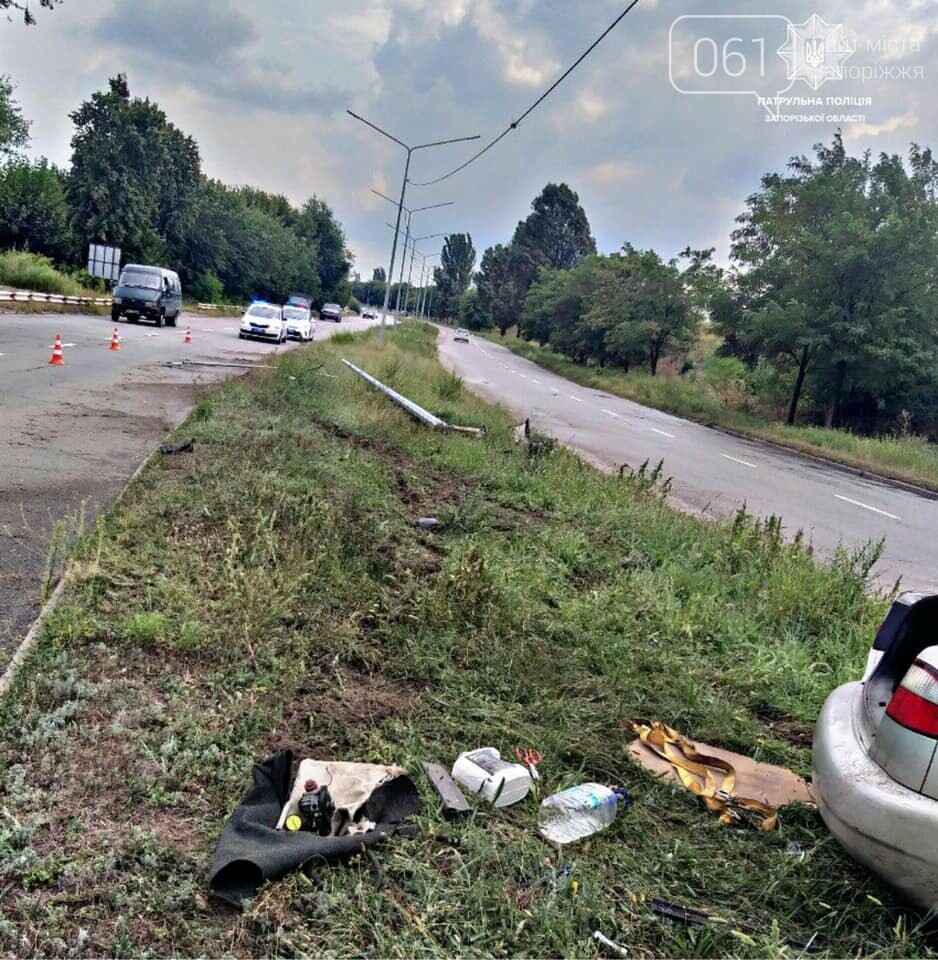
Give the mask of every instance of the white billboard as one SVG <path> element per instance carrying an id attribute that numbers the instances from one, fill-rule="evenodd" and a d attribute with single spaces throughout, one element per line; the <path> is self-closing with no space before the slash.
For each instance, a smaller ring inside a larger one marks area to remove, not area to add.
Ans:
<path id="1" fill-rule="evenodd" d="M 89 248 L 88 263 L 88 272 L 91 277 L 98 277 L 116 283 L 119 277 L 120 269 L 121 249 L 97 244 L 91 244 Z"/>

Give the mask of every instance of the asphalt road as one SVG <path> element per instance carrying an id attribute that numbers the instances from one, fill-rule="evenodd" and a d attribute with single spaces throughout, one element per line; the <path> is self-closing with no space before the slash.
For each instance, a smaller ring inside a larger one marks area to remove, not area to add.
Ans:
<path id="1" fill-rule="evenodd" d="M 232 368 L 194 367 L 187 369 L 168 369 L 161 364 L 182 359 L 233 362 L 262 362 L 265 357 L 299 345 L 282 346 L 237 339 L 238 318 L 182 315 L 179 327 L 159 330 L 150 325 L 120 323 L 121 350 L 107 349 L 114 327 L 109 317 L 53 314 L 16 314 L 0 312 L 0 387 L 4 412 L 0 422 L 0 669 L 6 658 L 5 653 L 23 632 L 38 610 L 43 573 L 52 541 L 59 533 L 72 537 L 83 521 L 86 528 L 103 506 L 112 501 L 140 463 L 168 431 L 185 418 L 205 386 L 242 371 Z M 373 322 L 348 317 L 340 324 L 317 322 L 316 339 L 372 326 Z M 63 336 L 65 366 L 48 365 L 55 333 Z M 183 344 L 186 323 L 191 324 L 193 343 Z"/>
<path id="2" fill-rule="evenodd" d="M 682 508 L 711 515 L 730 516 L 744 503 L 755 516 L 781 515 L 789 536 L 801 529 L 819 550 L 830 555 L 840 544 L 852 549 L 885 538 L 885 553 L 873 573 L 879 586 L 889 587 L 900 577 L 905 589 L 938 591 L 938 502 L 874 480 L 857 477 L 833 467 L 723 433 L 599 391 L 581 387 L 534 364 L 489 341 L 471 336 L 469 345 L 453 342 L 451 330 L 442 330 L 439 350 L 444 362 L 475 392 L 510 409 L 519 420 L 530 417 L 535 427 L 576 449 L 606 470 L 663 460 L 665 473 L 673 478 L 672 496 Z"/>

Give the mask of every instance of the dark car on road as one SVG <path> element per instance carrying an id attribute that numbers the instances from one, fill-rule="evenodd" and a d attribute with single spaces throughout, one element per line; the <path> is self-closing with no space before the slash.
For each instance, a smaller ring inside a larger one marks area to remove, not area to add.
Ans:
<path id="1" fill-rule="evenodd" d="M 178 274 L 162 267 L 132 264 L 127 264 L 122 271 L 112 300 L 112 320 L 116 322 L 123 318 L 133 321 L 148 320 L 161 327 L 167 324 L 175 327 L 182 308 L 182 289 Z"/>
<path id="2" fill-rule="evenodd" d="M 332 321 L 338 323 L 342 322 L 342 308 L 339 304 L 333 303 L 325 303 L 320 310 L 320 319 Z"/>

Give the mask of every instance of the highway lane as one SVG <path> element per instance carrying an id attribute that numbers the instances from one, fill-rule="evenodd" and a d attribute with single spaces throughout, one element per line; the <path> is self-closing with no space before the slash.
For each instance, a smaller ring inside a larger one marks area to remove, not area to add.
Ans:
<path id="1" fill-rule="evenodd" d="M 520 420 L 530 416 L 533 426 L 574 448 L 605 470 L 663 460 L 666 474 L 673 477 L 672 497 L 682 508 L 708 515 L 729 516 L 744 504 L 755 516 L 781 515 L 788 535 L 801 529 L 817 548 L 829 556 L 840 544 L 852 549 L 885 538 L 885 552 L 874 572 L 877 584 L 888 588 L 899 578 L 907 589 L 938 590 L 938 502 L 873 479 L 857 477 L 834 467 L 718 431 L 596 390 L 581 387 L 483 338 L 471 337 L 469 345 L 453 342 L 451 331 L 443 329 L 439 340 L 442 362 L 461 377 L 473 391 L 510 409 Z"/>
<path id="2" fill-rule="evenodd" d="M 0 423 L 0 669 L 8 649 L 37 612 L 42 576 L 54 527 L 73 532 L 82 517 L 86 526 L 118 493 L 139 464 L 170 429 L 186 418 L 204 387 L 241 371 L 233 368 L 196 367 L 167 369 L 162 363 L 184 359 L 228 362 L 246 360 L 254 363 L 298 344 L 279 346 L 238 339 L 238 317 L 183 315 L 178 327 L 158 330 L 150 324 L 119 324 L 121 350 L 107 349 L 114 327 L 109 317 L 53 314 L 17 314 L 0 312 L 0 389 L 4 411 Z M 315 338 L 320 340 L 341 331 L 358 331 L 374 323 L 347 317 L 341 324 L 318 321 Z M 48 364 L 56 332 L 63 336 L 65 366 Z M 191 325 L 193 343 L 183 344 L 186 325 Z"/>

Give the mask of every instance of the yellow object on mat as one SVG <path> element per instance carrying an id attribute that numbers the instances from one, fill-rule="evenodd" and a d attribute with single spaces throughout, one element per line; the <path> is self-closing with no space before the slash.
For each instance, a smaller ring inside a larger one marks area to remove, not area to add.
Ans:
<path id="1" fill-rule="evenodd" d="M 659 756 L 671 764 L 685 788 L 701 798 L 708 809 L 719 814 L 722 823 L 729 824 L 739 821 L 739 809 L 750 810 L 762 816 L 761 830 L 770 831 L 776 826 L 778 815 L 776 807 L 753 798 L 741 796 L 736 793 L 736 772 L 734 766 L 725 759 L 700 753 L 695 746 L 676 731 L 663 723 L 656 721 L 650 724 L 636 723 L 634 727 L 643 744 Z M 718 771 L 722 774 L 719 786 L 713 771 Z"/>

